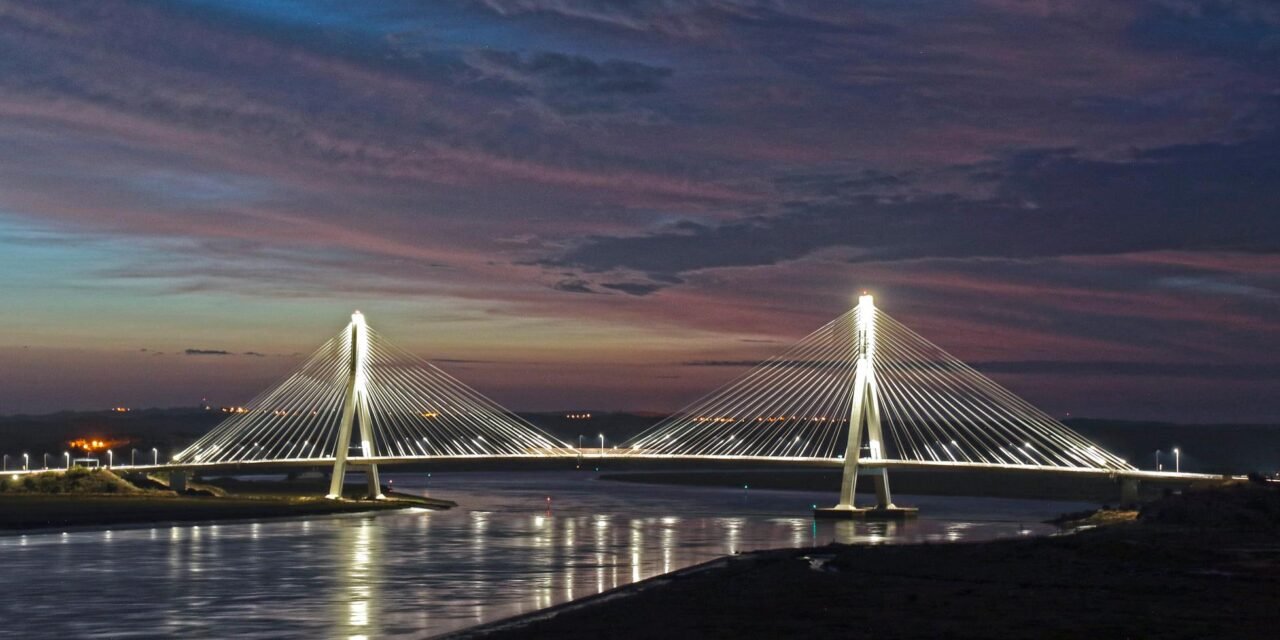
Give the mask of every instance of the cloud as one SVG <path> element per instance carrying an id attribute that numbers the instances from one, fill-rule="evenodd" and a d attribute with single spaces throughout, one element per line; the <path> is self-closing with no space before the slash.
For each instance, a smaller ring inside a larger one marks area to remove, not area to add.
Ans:
<path id="1" fill-rule="evenodd" d="M 1161 278 L 1156 282 L 1159 286 L 1172 289 L 1198 291 L 1217 295 L 1234 296 L 1272 300 L 1280 299 L 1280 292 L 1270 289 L 1240 282 L 1236 282 L 1220 278 L 1183 276 L 1170 276 Z"/>
<path id="2" fill-rule="evenodd" d="M 1198 55 L 1218 56 L 1272 70 L 1280 60 L 1280 12 L 1274 2 L 1254 0 L 1165 0 L 1147 4 L 1131 29 L 1133 40 L 1143 46 Z"/>
<path id="3" fill-rule="evenodd" d="M 1255 363 L 1225 364 L 1198 362 L 1175 363 L 1171 362 L 1103 361 L 1063 361 L 1027 360 L 1023 361 L 993 361 L 968 363 L 974 368 L 985 373 L 1029 374 L 1071 376 L 1122 376 L 1145 377 L 1208 378 L 1219 380 L 1280 380 L 1280 365 L 1272 363 Z"/>
<path id="4" fill-rule="evenodd" d="M 544 126 L 559 129 L 574 126 L 602 128 L 627 124 L 647 126 L 666 121 L 660 113 L 664 105 L 652 95 L 661 91 L 674 70 L 633 61 L 612 59 L 599 61 L 579 55 L 554 52 L 521 53 L 505 51 L 484 50 L 465 56 L 469 68 L 483 81 L 478 84 L 498 95 L 509 95 Z"/>
<path id="5" fill-rule="evenodd" d="M 694 42 L 725 38 L 726 27 L 768 26 L 799 31 L 820 32 L 835 28 L 879 32 L 887 28 L 862 12 L 851 11 L 837 5 L 825 4 L 820 11 L 803 2 L 783 3 L 770 0 L 684 0 L 680 2 L 654 2 L 622 3 L 597 0 L 481 0 L 481 4 L 498 14 L 506 17 L 547 16 L 562 20 L 578 22 L 611 31 L 635 32 Z"/>
<path id="6" fill-rule="evenodd" d="M 652 93 L 661 89 L 666 78 L 672 74 L 672 69 L 623 60 L 609 60 L 598 62 L 584 56 L 552 52 L 541 52 L 524 55 L 512 52 L 482 51 L 473 56 L 473 66 L 477 69 L 521 87 L 543 94 L 570 93 L 586 96 L 630 95 Z"/>
<path id="7" fill-rule="evenodd" d="M 585 280 L 576 278 L 570 278 L 561 280 L 552 285 L 553 290 L 572 293 L 578 293 L 595 294 L 599 292 L 591 288 L 589 282 Z"/>
<path id="8" fill-rule="evenodd" d="M 850 262 L 886 262 L 932 258 L 1024 258 L 1178 250 L 1280 251 L 1280 151 L 1280 137 L 1273 136 L 1238 143 L 1177 146 L 1136 152 L 1119 159 L 1090 159 L 1073 150 L 1022 151 L 1003 161 L 964 169 L 975 174 L 999 176 L 991 195 L 977 196 L 958 192 L 885 198 L 862 190 L 862 175 L 789 182 L 800 191 L 775 215 L 762 214 L 720 224 L 687 223 L 645 235 L 593 236 L 542 262 L 548 266 L 576 268 L 589 273 L 625 269 L 667 279 L 700 269 L 770 265 L 807 256 L 822 249 L 845 248 Z M 1230 211 L 1230 215 L 1207 215 L 1213 211 Z"/>
<path id="9" fill-rule="evenodd" d="M 699 367 L 728 367 L 739 368 L 754 367 L 766 362 L 763 360 L 694 360 L 679 363 L 682 366 Z"/>
<path id="10" fill-rule="evenodd" d="M 600 286 L 634 296 L 647 296 L 660 290 L 666 285 L 654 283 L 602 283 Z"/>

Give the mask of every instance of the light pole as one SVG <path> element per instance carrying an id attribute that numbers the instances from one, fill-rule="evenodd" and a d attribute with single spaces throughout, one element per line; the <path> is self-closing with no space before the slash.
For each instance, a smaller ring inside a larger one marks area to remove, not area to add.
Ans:
<path id="1" fill-rule="evenodd" d="M 1175 472 L 1180 474 L 1180 452 L 1179 448 L 1174 447 L 1173 451 L 1175 455 Z"/>
<path id="2" fill-rule="evenodd" d="M 136 458 L 137 448 L 131 448 L 130 466 L 136 466 Z"/>
<path id="3" fill-rule="evenodd" d="M 71 465 L 70 455 L 69 451 L 64 451 L 65 468 L 69 470 Z"/>
<path id="4" fill-rule="evenodd" d="M 108 460 L 107 468 L 111 468 L 113 465 L 113 451 L 111 450 L 107 450 Z"/>
<path id="5" fill-rule="evenodd" d="M 23 471 L 29 471 L 29 454 L 25 452 L 22 454 L 23 458 Z"/>
<path id="6" fill-rule="evenodd" d="M 48 462 L 49 458 L 49 454 L 46 452 L 47 453 L 43 453 L 43 469 L 47 470 L 49 468 L 49 464 Z"/>
<path id="7" fill-rule="evenodd" d="M 153 457 L 153 466 L 158 466 L 158 449 L 153 447 L 152 449 Z"/>
<path id="8" fill-rule="evenodd" d="M 1160 459 L 1161 450 L 1157 449 L 1155 452 L 1155 467 L 1157 471 L 1162 470 L 1161 466 Z"/>
<path id="9" fill-rule="evenodd" d="M 7 471 L 7 463 L 9 458 L 9 454 L 4 454 L 3 457 L 3 465 L 4 466 L 0 467 L 0 471 Z"/>
<path id="10" fill-rule="evenodd" d="M 600 456 L 603 457 L 605 449 L 604 434 L 600 432 L 599 436 L 601 444 L 600 447 Z"/>

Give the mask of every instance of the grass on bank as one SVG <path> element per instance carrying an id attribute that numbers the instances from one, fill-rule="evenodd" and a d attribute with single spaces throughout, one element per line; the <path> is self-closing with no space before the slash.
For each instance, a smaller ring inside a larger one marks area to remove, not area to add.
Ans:
<path id="1" fill-rule="evenodd" d="M 125 495 L 154 494 L 158 492 L 141 489 L 112 472 L 104 469 L 90 469 L 82 467 L 75 467 L 68 470 L 15 476 L 10 479 L 0 479 L 0 494 L 9 495 L 26 495 L 30 494 L 51 495 L 84 495 L 91 494 L 114 495 Z"/>
<path id="2" fill-rule="evenodd" d="M 342 501 L 326 500 L 312 483 L 264 482 L 228 482 L 231 488 L 220 486 L 215 482 L 208 484 L 194 483 L 188 494 L 179 495 L 154 478 L 138 477 L 135 484 L 109 470 L 74 468 L 68 471 L 25 475 L 11 479 L 0 479 L 0 529 L 22 529 L 145 523 L 311 516 L 338 513 L 387 510 L 414 507 L 441 509 L 455 506 L 452 502 L 391 493 L 386 500 L 356 500 L 363 492 L 351 486 Z"/>

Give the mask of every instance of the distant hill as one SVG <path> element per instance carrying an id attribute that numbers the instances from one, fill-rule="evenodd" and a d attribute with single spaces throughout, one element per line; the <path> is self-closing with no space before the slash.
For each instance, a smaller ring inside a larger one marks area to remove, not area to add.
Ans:
<path id="1" fill-rule="evenodd" d="M 138 448 L 139 462 L 150 455 L 151 448 L 158 448 L 160 460 L 165 460 L 211 429 L 227 415 L 219 411 L 190 408 L 134 410 L 122 413 L 114 411 L 82 412 L 62 412 L 37 416 L 21 415 L 0 417 L 0 452 L 14 456 L 25 452 L 30 453 L 33 465 L 41 463 L 41 454 L 48 453 L 59 460 L 50 466 L 60 466 L 62 453 L 70 448 L 70 442 L 79 439 L 96 439 L 108 442 L 119 460 L 127 460 L 131 449 Z M 78 456 L 84 452 L 71 452 Z"/>

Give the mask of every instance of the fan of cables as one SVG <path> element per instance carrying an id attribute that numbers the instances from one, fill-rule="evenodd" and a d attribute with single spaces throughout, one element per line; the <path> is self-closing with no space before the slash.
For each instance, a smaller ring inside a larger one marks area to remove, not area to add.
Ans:
<path id="1" fill-rule="evenodd" d="M 866 368 L 866 400 L 878 410 L 861 413 L 878 417 L 883 434 L 882 451 L 873 453 L 864 448 L 861 457 L 929 463 L 1128 470 L 1134 467 L 1099 447 L 872 306 L 858 306 L 815 331 L 778 356 L 764 362 L 622 445 L 631 456 L 757 458 L 807 460 L 841 458 L 846 450 L 859 366 Z"/>
<path id="2" fill-rule="evenodd" d="M 362 371 L 369 412 L 355 412 L 357 423 L 366 414 L 372 436 L 372 455 L 380 458 L 517 457 L 562 455 L 572 449 L 428 362 L 390 344 L 370 328 Z M 315 351 L 289 376 L 242 407 L 231 409 L 232 415 L 173 459 L 177 463 L 214 463 L 258 461 L 334 460 L 344 406 L 354 377 L 350 325 Z M 359 436 L 354 438 L 350 456 L 362 456 Z"/>

